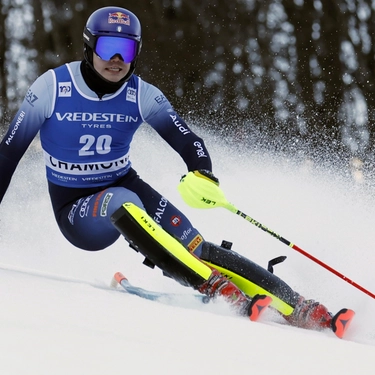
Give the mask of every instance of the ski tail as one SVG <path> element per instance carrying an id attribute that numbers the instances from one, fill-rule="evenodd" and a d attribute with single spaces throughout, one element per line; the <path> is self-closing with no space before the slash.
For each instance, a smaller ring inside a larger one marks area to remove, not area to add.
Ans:
<path id="1" fill-rule="evenodd" d="M 272 303 L 272 299 L 270 296 L 266 295 L 259 295 L 254 296 L 252 299 L 249 310 L 249 317 L 251 321 L 257 321 L 260 317 L 265 311 L 268 306 Z"/>
<path id="2" fill-rule="evenodd" d="M 333 317 L 331 323 L 331 327 L 333 331 L 338 338 L 343 338 L 343 337 L 347 331 L 354 317 L 355 313 L 353 310 L 349 309 L 343 308 Z"/>

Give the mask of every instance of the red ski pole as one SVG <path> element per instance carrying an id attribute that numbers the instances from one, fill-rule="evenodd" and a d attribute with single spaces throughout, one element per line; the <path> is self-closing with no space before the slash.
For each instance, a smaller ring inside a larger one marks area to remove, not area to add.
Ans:
<path id="1" fill-rule="evenodd" d="M 178 187 L 178 189 L 185 202 L 192 207 L 205 209 L 218 207 L 222 207 L 240 216 L 254 225 L 276 238 L 282 242 L 331 272 L 363 292 L 375 299 L 375 295 L 334 269 L 292 243 L 273 231 L 254 219 L 239 210 L 225 198 L 224 193 L 218 185 L 213 183 L 211 179 L 203 173 L 190 172 L 182 178 Z"/>
<path id="2" fill-rule="evenodd" d="M 273 236 L 285 244 L 313 261 L 331 272 L 342 279 L 371 297 L 375 299 L 375 295 L 363 287 L 339 272 L 323 262 L 289 241 L 262 224 L 239 210 L 227 201 L 227 204 L 221 206 L 226 208 L 232 212 L 240 216 L 252 224 Z"/>

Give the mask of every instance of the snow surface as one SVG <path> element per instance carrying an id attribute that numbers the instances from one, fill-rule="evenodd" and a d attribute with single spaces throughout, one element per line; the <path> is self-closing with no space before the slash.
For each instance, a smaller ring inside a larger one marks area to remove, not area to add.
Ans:
<path id="1" fill-rule="evenodd" d="M 133 165 L 140 174 L 186 213 L 209 241 L 220 243 L 222 239 L 233 241 L 235 250 L 264 266 L 273 257 L 286 254 L 289 258 L 282 264 L 275 267 L 275 273 L 305 297 L 318 299 L 334 312 L 345 306 L 356 310 L 356 319 L 344 340 L 337 339 L 332 332 L 313 332 L 286 326 L 269 310 L 262 318 L 262 322 L 253 323 L 244 318 L 233 316 L 224 301 L 202 306 L 191 298 L 192 291 L 163 276 L 159 270 L 152 270 L 142 265 L 143 258 L 128 247 L 122 238 L 105 251 L 87 252 L 74 248 L 60 234 L 54 220 L 47 193 L 41 152 L 33 146 L 21 162 L 1 207 L 0 254 L 0 375 L 39 374 L 101 375 L 115 372 L 125 374 L 272 374 L 372 374 L 375 352 L 374 299 L 241 218 L 221 208 L 201 211 L 186 207 L 175 188 L 185 169 L 184 164 L 169 147 L 152 132 L 142 128 L 135 138 L 132 151 Z M 355 184 L 350 177 L 338 177 L 332 169 L 323 169 L 284 158 L 276 158 L 249 152 L 235 144 L 223 146 L 216 138 L 205 137 L 214 161 L 214 170 L 228 199 L 243 211 L 370 291 L 375 293 L 373 224 L 375 215 L 374 193 L 364 185 Z M 170 291 L 187 295 L 176 304 L 152 302 L 108 288 L 115 271 L 121 271 L 135 284 L 153 290 Z"/>

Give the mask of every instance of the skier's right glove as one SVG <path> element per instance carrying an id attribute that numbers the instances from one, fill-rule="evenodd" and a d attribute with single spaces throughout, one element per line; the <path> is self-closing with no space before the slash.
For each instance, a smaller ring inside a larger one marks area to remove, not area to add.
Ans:
<path id="1" fill-rule="evenodd" d="M 197 171 L 192 171 L 182 177 L 178 186 L 178 190 L 185 202 L 190 206 L 196 208 L 208 208 L 221 207 L 222 203 L 226 201 L 223 193 L 219 186 L 219 181 L 213 174 L 213 173 L 207 170 L 195 170 Z"/>

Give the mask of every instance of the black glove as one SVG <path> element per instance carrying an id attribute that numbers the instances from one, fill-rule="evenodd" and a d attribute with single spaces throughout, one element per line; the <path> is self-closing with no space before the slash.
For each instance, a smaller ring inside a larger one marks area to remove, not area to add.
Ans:
<path id="1" fill-rule="evenodd" d="M 204 178 L 214 183 L 215 185 L 219 186 L 219 180 L 211 171 L 204 169 L 199 169 L 192 172 L 198 177 Z"/>

